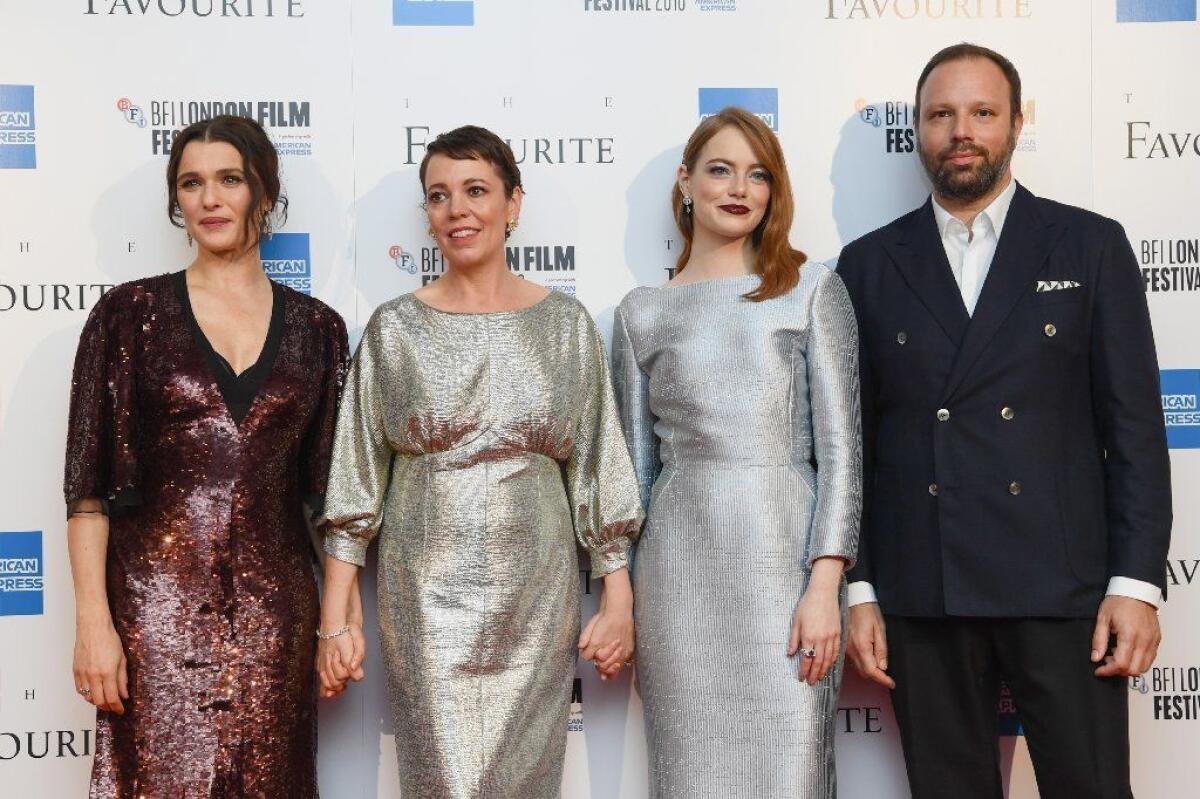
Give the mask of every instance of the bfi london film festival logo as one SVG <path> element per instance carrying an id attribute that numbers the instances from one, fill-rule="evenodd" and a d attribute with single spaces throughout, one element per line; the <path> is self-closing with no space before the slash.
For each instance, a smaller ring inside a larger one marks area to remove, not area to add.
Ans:
<path id="1" fill-rule="evenodd" d="M 511 245 L 505 247 L 506 262 L 510 271 L 522 277 L 538 276 L 538 283 L 548 288 L 572 295 L 576 294 L 576 247 L 572 244 Z M 444 274 L 446 270 L 446 259 L 440 248 L 433 246 L 421 247 L 419 255 L 392 244 L 387 254 L 398 270 L 409 275 L 421 274 L 421 285 L 426 285 Z"/>
<path id="2" fill-rule="evenodd" d="M 127 123 L 140 129 L 149 128 L 151 153 L 155 155 L 168 155 L 173 141 L 184 128 L 195 122 L 207 120 L 219 115 L 233 115 L 255 120 L 267 130 L 280 156 L 309 156 L 313 154 L 312 119 L 311 102 L 306 100 L 153 100 L 148 104 L 149 114 L 129 97 L 120 97 L 115 105 Z"/>
<path id="3" fill-rule="evenodd" d="M 43 614 L 44 567 L 42 531 L 28 531 L 24 532 L 0 532 L 0 616 L 23 616 Z"/>
<path id="4" fill-rule="evenodd" d="M 136 105 L 128 97 L 120 97 L 117 102 L 117 108 L 121 112 L 128 123 L 139 128 L 144 128 L 147 124 L 147 120 L 141 107 Z"/>
<path id="5" fill-rule="evenodd" d="M 777 88 L 698 88 L 699 115 L 702 120 L 732 106 L 740 108 L 757 116 L 775 132 L 779 133 L 779 104 Z"/>
<path id="6" fill-rule="evenodd" d="M 1149 293 L 1172 292 L 1191 292 L 1200 290 L 1200 238 L 1151 238 L 1138 240 L 1135 245 L 1145 284 L 1145 290 Z"/>
<path id="7" fill-rule="evenodd" d="M 1117 23 L 1154 22 L 1197 22 L 1197 0 L 1117 0 L 1116 5 Z"/>
<path id="8" fill-rule="evenodd" d="M 1177 369 L 1160 371 L 1162 409 L 1164 414 L 1169 448 L 1184 449 L 1200 448 L 1200 408 L 1197 403 L 1200 392 L 1200 370 L 1192 369 Z"/>
<path id="9" fill-rule="evenodd" d="M 416 258 L 409 252 L 399 245 L 394 245 L 389 248 L 389 256 L 400 271 L 410 275 L 415 275 L 418 271 L 418 266 Z"/>
<path id="10" fill-rule="evenodd" d="M 36 169 L 36 119 L 34 105 L 34 87 L 30 85 L 20 85 L 0 84 L 0 168 L 13 169 Z"/>
<path id="11" fill-rule="evenodd" d="M 854 100 L 854 109 L 862 123 L 880 130 L 883 138 L 882 149 L 885 154 L 907 155 L 915 152 L 918 145 L 914 109 L 910 102 L 901 99 L 870 102 L 861 97 Z M 1016 144 L 1016 152 L 1034 152 L 1037 148 L 1036 132 L 1037 114 L 1037 103 L 1035 98 L 1023 98 L 1022 106 L 1023 128 Z"/>
<path id="12" fill-rule="evenodd" d="M 1163 665 L 1152 667 L 1147 674 L 1129 678 L 1129 690 L 1141 696 L 1151 696 L 1153 719 L 1157 721 L 1200 721 L 1200 666 L 1192 665 L 1176 666 Z"/>
<path id="13" fill-rule="evenodd" d="M 312 289 L 312 281 L 309 233 L 276 233 L 261 242 L 260 251 L 263 268 L 269 278 L 301 293 L 311 295 Z"/>
<path id="14" fill-rule="evenodd" d="M 474 0 L 393 0 L 393 26 L 474 26 Z"/>

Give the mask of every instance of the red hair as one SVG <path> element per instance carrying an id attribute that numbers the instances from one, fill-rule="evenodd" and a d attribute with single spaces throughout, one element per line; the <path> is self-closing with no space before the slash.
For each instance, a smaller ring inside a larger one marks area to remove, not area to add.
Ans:
<path id="1" fill-rule="evenodd" d="M 794 204 L 784 156 L 779 141 L 771 129 L 758 117 L 740 108 L 729 107 L 703 120 L 692 133 L 684 149 L 683 164 L 689 175 L 695 167 L 702 149 L 715 134 L 727 127 L 734 127 L 745 137 L 759 162 L 770 175 L 770 198 L 762 220 L 751 234 L 751 242 L 756 254 L 755 270 L 762 277 L 759 287 L 744 296 L 752 301 L 761 301 L 786 294 L 799 283 L 800 268 L 808 258 L 804 253 L 792 247 L 788 238 L 794 214 Z M 693 214 L 684 210 L 682 192 L 677 181 L 672 192 L 672 207 L 677 226 L 684 240 L 684 245 L 676 263 L 676 273 L 683 271 L 690 257 L 693 237 Z"/>

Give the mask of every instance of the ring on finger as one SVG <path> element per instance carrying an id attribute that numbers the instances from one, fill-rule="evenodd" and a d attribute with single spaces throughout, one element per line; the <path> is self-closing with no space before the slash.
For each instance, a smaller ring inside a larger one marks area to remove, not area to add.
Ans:
<path id="1" fill-rule="evenodd" d="M 89 698 L 92 692 L 91 687 L 82 687 L 76 689 L 79 694 L 85 698 Z"/>
<path id="2" fill-rule="evenodd" d="M 816 658 L 817 653 L 815 648 L 803 648 L 799 650 L 799 654 L 804 657 L 811 658 Z"/>

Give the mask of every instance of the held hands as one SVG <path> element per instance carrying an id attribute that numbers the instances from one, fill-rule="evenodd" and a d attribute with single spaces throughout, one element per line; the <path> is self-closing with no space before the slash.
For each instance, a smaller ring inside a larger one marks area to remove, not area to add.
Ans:
<path id="1" fill-rule="evenodd" d="M 578 645 L 582 659 L 593 662 L 602 680 L 613 679 L 618 676 L 622 667 L 628 664 L 634 653 L 635 637 L 632 613 L 632 592 L 626 568 L 605 576 L 605 586 L 598 611 L 587 624 L 581 634 Z"/>
<path id="2" fill-rule="evenodd" d="M 349 680 L 360 681 L 364 678 L 365 640 L 362 627 L 363 617 L 361 597 L 356 583 L 351 589 L 344 613 L 327 613 L 323 602 L 321 632 L 326 634 L 337 632 L 345 627 L 350 628 L 346 633 L 318 641 L 316 664 L 320 683 L 320 697 L 326 699 L 339 697 L 345 690 Z"/>
<path id="3" fill-rule="evenodd" d="M 849 610 L 849 625 L 847 648 L 847 653 L 860 675 L 889 689 L 895 689 L 895 680 L 886 674 L 888 653 L 884 620 L 878 604 L 873 601 L 852 606 Z"/>
<path id="4" fill-rule="evenodd" d="M 77 623 L 77 634 L 73 662 L 73 672 L 77 691 L 84 699 L 102 710 L 123 714 L 125 710 L 122 700 L 129 699 L 127 679 L 127 663 L 122 644 L 108 614 L 92 619 L 80 619 Z"/>
<path id="5" fill-rule="evenodd" d="M 839 595 L 840 578 L 844 567 L 844 561 L 837 558 L 820 558 L 815 562 L 809 583 L 795 611 L 788 646 L 788 657 L 800 655 L 799 678 L 813 686 L 822 679 L 833 669 L 839 654 L 842 634 Z"/>
<path id="6" fill-rule="evenodd" d="M 1153 606 L 1135 598 L 1111 595 L 1103 600 L 1100 606 L 1093 635 L 1091 658 L 1092 663 L 1102 663 L 1094 672 L 1097 677 L 1121 677 L 1138 676 L 1148 671 L 1156 656 L 1162 637 L 1156 610 Z M 1116 636 L 1116 644 L 1112 651 L 1108 651 L 1110 636 Z"/>

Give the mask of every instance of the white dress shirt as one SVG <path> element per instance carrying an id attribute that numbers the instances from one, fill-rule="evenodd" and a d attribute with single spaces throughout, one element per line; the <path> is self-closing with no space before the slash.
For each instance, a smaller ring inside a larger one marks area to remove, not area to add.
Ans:
<path id="1" fill-rule="evenodd" d="M 954 277 L 969 315 L 973 314 L 985 280 L 988 274 L 1017 185 L 1015 180 L 1010 179 L 1008 186 L 967 225 L 943 208 L 934 196 L 932 204 L 937 228 Z M 1110 578 L 1106 593 L 1134 598 L 1161 608 L 1162 598 L 1160 589 L 1151 583 L 1127 577 L 1115 576 Z M 848 602 L 849 606 L 878 601 L 872 585 L 867 581 L 855 581 L 848 585 Z"/>

